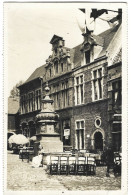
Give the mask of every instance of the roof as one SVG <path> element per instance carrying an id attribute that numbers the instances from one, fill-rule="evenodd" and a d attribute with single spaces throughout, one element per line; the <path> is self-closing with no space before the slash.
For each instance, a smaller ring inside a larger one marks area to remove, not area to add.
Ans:
<path id="1" fill-rule="evenodd" d="M 103 47 L 103 48 L 99 55 L 98 54 L 98 58 L 99 58 L 105 55 L 106 53 L 106 51 L 109 45 L 116 33 L 119 27 L 119 25 L 118 25 L 114 27 L 110 29 L 109 29 L 98 35 L 93 35 L 93 37 L 95 40 L 96 44 L 98 44 L 98 45 Z M 81 65 L 81 51 L 80 51 L 82 44 L 81 44 L 77 46 L 72 49 L 71 50 L 70 52 L 71 56 L 71 60 L 74 64 L 74 67 L 77 67 Z"/>
<path id="2" fill-rule="evenodd" d="M 102 37 L 98 35 L 93 35 L 94 40 L 97 45 L 102 46 L 103 46 L 104 42 L 104 41 L 103 37 Z"/>
<path id="3" fill-rule="evenodd" d="M 81 65 L 81 51 L 80 51 L 82 44 L 79 45 L 75 47 L 71 50 L 71 59 L 74 64 L 74 67 L 77 67 Z"/>
<path id="4" fill-rule="evenodd" d="M 44 65 L 43 65 L 37 68 L 25 82 L 24 84 L 29 82 L 44 75 L 45 73 L 45 68 L 46 64 Z"/>
<path id="5" fill-rule="evenodd" d="M 17 114 L 19 110 L 19 98 L 18 97 L 14 98 L 9 97 L 8 100 L 8 114 Z"/>
<path id="6" fill-rule="evenodd" d="M 99 55 L 98 54 L 98 58 L 99 58 L 105 55 L 106 53 L 106 51 L 108 47 L 119 27 L 119 25 L 116 26 L 107 30 L 102 33 L 101 33 L 98 35 L 93 35 L 94 38 L 96 43 L 97 44 L 103 47 L 103 48 Z M 81 65 L 81 50 L 80 52 L 82 44 L 79 45 L 71 49 L 70 50 L 71 63 L 72 61 L 74 65 L 74 67 L 77 67 Z M 26 81 L 23 85 L 35 79 L 44 75 L 45 73 L 45 69 L 46 65 L 47 64 L 43 65 L 37 68 Z M 61 39 L 63 38 L 56 35 L 54 35 L 50 42 L 50 43 L 55 41 L 57 39 Z M 62 48 L 68 49 L 70 48 L 64 47 Z"/>
<path id="7" fill-rule="evenodd" d="M 107 49 L 110 43 L 113 38 L 119 27 L 119 25 L 118 25 L 114 27 L 109 29 L 98 35 L 98 36 L 103 38 L 104 39 L 103 48 L 98 57 L 100 57 L 104 55 L 105 55 Z"/>
<path id="8" fill-rule="evenodd" d="M 122 48 L 120 48 L 119 52 L 117 54 L 114 58 L 113 60 L 113 64 L 114 64 L 118 63 L 122 61 Z"/>

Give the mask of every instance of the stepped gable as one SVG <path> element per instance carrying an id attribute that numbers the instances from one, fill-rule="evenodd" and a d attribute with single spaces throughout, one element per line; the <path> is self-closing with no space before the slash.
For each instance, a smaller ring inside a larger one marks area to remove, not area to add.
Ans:
<path id="1" fill-rule="evenodd" d="M 93 35 L 94 40 L 95 38 L 95 43 L 103 47 L 103 48 L 98 57 L 98 58 L 104 56 L 106 53 L 106 51 L 111 41 L 115 35 L 120 25 L 118 25 L 114 27 L 107 30 L 103 32 L 98 35 Z M 72 64 L 73 62 L 74 68 L 81 66 L 81 50 L 80 52 L 82 44 L 79 44 L 79 45 L 71 49 L 67 47 L 62 47 L 66 50 L 69 49 L 70 51 L 70 57 Z M 45 74 L 45 70 L 46 64 L 43 65 L 37 68 L 25 82 L 24 84 L 25 84 L 39 77 L 44 75 Z M 57 36 L 55 35 L 52 39 L 51 41 L 55 41 L 53 40 L 56 39 Z M 58 37 L 61 39 L 62 39 L 62 37 Z"/>

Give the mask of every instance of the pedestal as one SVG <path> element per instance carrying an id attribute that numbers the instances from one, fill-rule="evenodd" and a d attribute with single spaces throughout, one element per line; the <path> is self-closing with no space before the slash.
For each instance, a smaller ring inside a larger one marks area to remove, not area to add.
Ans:
<path id="1" fill-rule="evenodd" d="M 63 143 L 60 139 L 60 136 L 56 134 L 45 134 L 43 135 L 42 135 L 40 140 L 40 144 L 43 148 L 43 151 L 46 153 L 61 152 L 63 152 Z"/>

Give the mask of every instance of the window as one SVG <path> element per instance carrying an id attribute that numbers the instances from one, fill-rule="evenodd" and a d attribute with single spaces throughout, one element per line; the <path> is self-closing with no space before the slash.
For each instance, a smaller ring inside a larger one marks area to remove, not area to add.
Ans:
<path id="1" fill-rule="evenodd" d="M 56 99 L 57 103 L 56 101 L 57 105 L 57 109 L 60 105 L 59 94 L 59 92 L 57 92 L 56 95 Z"/>
<path id="2" fill-rule="evenodd" d="M 64 81 L 62 84 L 62 107 L 65 107 L 65 90 L 64 92 L 65 86 Z"/>
<path id="3" fill-rule="evenodd" d="M 27 97 L 28 96 L 24 95 L 22 96 L 21 97 L 21 113 L 23 114 L 27 112 L 28 111 L 27 108 L 27 100 L 28 102 Z"/>
<path id="4" fill-rule="evenodd" d="M 59 73 L 58 72 L 58 62 L 57 60 L 54 64 L 55 68 L 55 74 Z"/>
<path id="5" fill-rule="evenodd" d="M 84 103 L 84 84 L 83 75 L 76 77 L 75 80 L 75 101 L 76 105 L 78 105 Z"/>
<path id="6" fill-rule="evenodd" d="M 69 104 L 69 92 L 68 85 L 68 81 L 66 81 L 65 84 L 65 106 L 68 106 Z"/>
<path id="7" fill-rule="evenodd" d="M 99 117 L 98 116 L 95 120 L 95 124 L 96 128 L 99 128 L 101 125 L 101 118 Z"/>
<path id="8" fill-rule="evenodd" d="M 57 48 L 54 50 L 56 55 L 57 55 Z"/>
<path id="9" fill-rule="evenodd" d="M 61 92 L 62 96 L 62 103 L 63 107 L 69 106 L 69 94 L 68 81 L 66 81 L 62 83 L 62 94 Z"/>
<path id="10" fill-rule="evenodd" d="M 98 69 L 93 71 L 93 100 L 97 100 L 102 99 L 103 85 L 102 70 L 102 68 Z"/>
<path id="11" fill-rule="evenodd" d="M 53 86 L 54 90 L 53 89 L 54 93 L 52 97 L 54 101 L 54 105 L 55 109 L 61 108 L 60 107 L 61 102 L 60 99 L 60 94 L 59 89 L 60 91 L 59 87 L 60 89 L 59 84 L 57 84 Z"/>
<path id="12" fill-rule="evenodd" d="M 41 109 L 41 90 L 40 89 L 36 91 L 35 104 L 35 110 L 37 110 Z"/>
<path id="13" fill-rule="evenodd" d="M 90 51 L 86 51 L 85 54 L 86 65 L 88 63 L 90 63 Z"/>
<path id="14" fill-rule="evenodd" d="M 51 69 L 50 67 L 49 72 L 50 78 L 51 76 Z"/>
<path id="15" fill-rule="evenodd" d="M 21 96 L 21 114 L 25 113 L 24 112 L 24 96 Z"/>
<path id="16" fill-rule="evenodd" d="M 76 149 L 84 149 L 84 120 L 79 120 L 81 121 L 76 121 Z"/>
<path id="17" fill-rule="evenodd" d="M 33 93 L 34 92 L 28 94 L 28 112 L 32 112 L 33 110 Z"/>
<path id="18" fill-rule="evenodd" d="M 112 91 L 113 99 L 113 105 L 114 109 L 119 109 L 121 106 L 122 95 L 121 94 L 121 80 L 120 80 L 118 81 L 117 81 L 112 84 L 113 92 Z"/>
<path id="19" fill-rule="evenodd" d="M 63 63 L 61 63 L 61 70 L 63 73 Z"/>

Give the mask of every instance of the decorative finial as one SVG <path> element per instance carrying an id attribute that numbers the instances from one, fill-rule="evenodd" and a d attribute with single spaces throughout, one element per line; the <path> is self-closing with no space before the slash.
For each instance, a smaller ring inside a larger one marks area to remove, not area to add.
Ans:
<path id="1" fill-rule="evenodd" d="M 48 85 L 48 81 L 47 80 L 45 90 L 46 96 L 49 96 L 49 93 L 50 89 Z"/>

